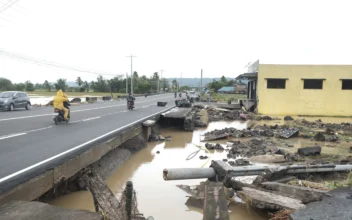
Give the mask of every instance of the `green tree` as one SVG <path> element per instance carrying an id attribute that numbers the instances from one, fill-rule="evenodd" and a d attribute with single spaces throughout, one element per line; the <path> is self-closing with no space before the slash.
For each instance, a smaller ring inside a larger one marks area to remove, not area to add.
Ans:
<path id="1" fill-rule="evenodd" d="M 155 72 L 153 75 L 152 79 L 154 80 L 158 80 L 159 78 L 158 72 Z"/>
<path id="2" fill-rule="evenodd" d="M 61 78 L 57 80 L 57 84 L 56 82 L 55 85 L 54 84 L 56 90 L 60 90 L 61 89 L 64 93 L 68 88 L 68 87 L 66 83 L 66 79 L 63 79 Z"/>
<path id="3" fill-rule="evenodd" d="M 225 76 L 222 76 L 220 80 L 222 84 L 223 83 L 226 84 L 227 82 L 227 80 Z"/>
<path id="4" fill-rule="evenodd" d="M 110 90 L 109 86 L 106 81 L 103 77 L 102 75 L 98 76 L 96 83 L 95 81 L 93 85 L 93 90 L 96 92 L 108 92 Z"/>
<path id="5" fill-rule="evenodd" d="M 12 83 L 9 79 L 3 78 L 1 76 L 0 81 L 0 91 L 8 91 L 13 89 L 13 85 Z"/>
<path id="6" fill-rule="evenodd" d="M 25 90 L 28 91 L 34 91 L 35 89 L 33 83 L 29 82 L 31 81 L 26 81 L 25 84 Z"/>
<path id="7" fill-rule="evenodd" d="M 86 80 L 83 84 L 83 88 L 84 88 L 86 92 L 89 92 L 89 88 L 90 88 L 89 84 Z"/>
<path id="8" fill-rule="evenodd" d="M 83 79 L 82 81 L 81 77 L 77 77 L 76 82 L 79 87 L 81 87 L 83 84 Z"/>
<path id="9" fill-rule="evenodd" d="M 46 90 L 50 92 L 51 90 L 51 85 L 50 84 L 46 79 L 43 84 L 43 86 Z"/>
<path id="10" fill-rule="evenodd" d="M 160 87 L 162 91 L 166 91 L 169 90 L 169 83 L 167 79 L 163 78 L 160 83 Z"/>
<path id="11" fill-rule="evenodd" d="M 17 91 L 25 91 L 26 85 L 23 83 L 17 83 L 19 84 L 15 84 L 14 86 Z"/>
<path id="12" fill-rule="evenodd" d="M 172 82 L 172 89 L 176 90 L 178 85 L 178 83 L 176 79 L 175 78 Z"/>

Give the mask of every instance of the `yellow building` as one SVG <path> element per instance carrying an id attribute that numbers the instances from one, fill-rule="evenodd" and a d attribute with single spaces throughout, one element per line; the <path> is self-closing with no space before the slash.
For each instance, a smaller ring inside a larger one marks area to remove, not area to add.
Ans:
<path id="1" fill-rule="evenodd" d="M 257 63 L 255 70 L 257 73 L 257 79 L 252 79 L 252 82 L 249 82 L 248 97 L 250 99 L 250 92 L 255 93 L 257 97 L 257 109 L 259 114 L 274 115 L 300 115 L 323 116 L 352 116 L 352 65 L 287 65 L 261 64 Z"/>

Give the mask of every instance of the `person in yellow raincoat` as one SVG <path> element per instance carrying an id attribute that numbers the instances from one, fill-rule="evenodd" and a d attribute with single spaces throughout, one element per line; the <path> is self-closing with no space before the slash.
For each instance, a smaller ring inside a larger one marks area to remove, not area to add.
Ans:
<path id="1" fill-rule="evenodd" d="M 68 120 L 69 109 L 65 108 L 63 103 L 66 102 L 68 102 L 68 98 L 66 94 L 60 89 L 57 93 L 53 100 L 53 104 L 54 108 L 65 111 L 64 112 L 64 120 Z"/>

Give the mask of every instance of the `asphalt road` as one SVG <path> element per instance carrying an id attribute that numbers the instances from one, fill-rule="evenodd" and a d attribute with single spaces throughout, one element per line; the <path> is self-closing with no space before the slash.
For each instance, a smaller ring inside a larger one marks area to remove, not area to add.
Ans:
<path id="1" fill-rule="evenodd" d="M 0 112 L 0 192 L 5 191 L 22 182 L 60 163 L 64 160 L 88 149 L 110 135 L 123 129 L 139 120 L 141 121 L 157 113 L 161 113 L 174 105 L 174 100 L 173 93 L 146 97 L 137 97 L 134 111 L 127 111 L 126 100 L 116 101 L 109 101 L 91 104 L 75 106 L 71 106 L 71 122 L 68 124 L 63 123 L 56 126 L 52 120 L 53 108 L 49 107 L 34 108 L 29 111 L 23 110 L 19 110 L 12 112 Z M 157 101 L 168 101 L 167 107 L 157 107 Z"/>

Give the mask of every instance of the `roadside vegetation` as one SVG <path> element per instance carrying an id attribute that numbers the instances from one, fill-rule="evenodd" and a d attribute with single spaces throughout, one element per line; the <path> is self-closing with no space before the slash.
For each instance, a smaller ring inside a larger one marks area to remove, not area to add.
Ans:
<path id="1" fill-rule="evenodd" d="M 67 80 L 61 78 L 54 82 L 50 82 L 46 79 L 42 84 L 38 83 L 34 84 L 29 81 L 22 83 L 14 83 L 10 80 L 5 78 L 0 78 L 0 91 L 26 91 L 30 93 L 45 95 L 53 95 L 55 91 L 62 90 L 67 93 L 75 93 L 75 95 L 85 94 L 89 92 L 100 93 L 100 95 L 113 94 L 126 94 L 126 79 L 130 90 L 131 82 L 131 77 L 126 78 L 123 74 L 110 79 L 106 79 L 100 75 L 95 81 L 87 82 L 89 81 L 84 81 L 81 77 L 77 77 L 75 83 L 68 84 Z M 164 79 L 160 79 L 158 72 L 155 72 L 152 77 L 139 76 L 137 72 L 134 72 L 132 82 L 133 80 L 133 90 L 135 94 L 141 94 L 149 92 L 156 92 L 160 88 L 161 91 L 169 91 L 170 87 L 168 80 Z M 176 87 L 178 82 L 172 82 L 172 87 Z"/>

